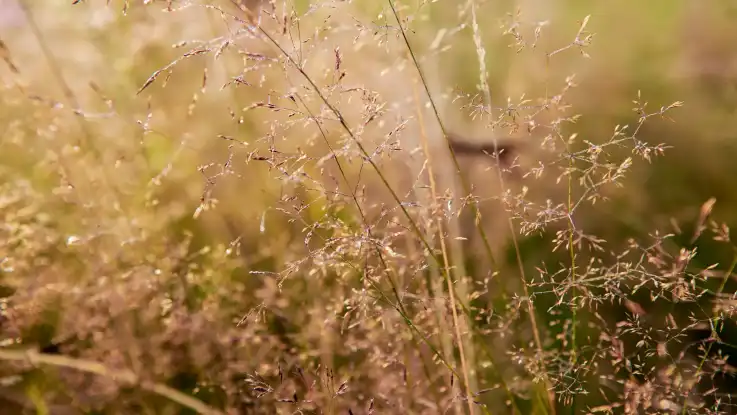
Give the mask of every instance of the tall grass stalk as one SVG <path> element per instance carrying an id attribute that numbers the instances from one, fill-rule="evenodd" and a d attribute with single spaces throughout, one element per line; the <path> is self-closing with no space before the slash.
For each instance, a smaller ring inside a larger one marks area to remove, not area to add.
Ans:
<path id="1" fill-rule="evenodd" d="M 336 117 L 340 124 L 356 145 L 377 174 L 408 221 L 413 231 L 427 250 L 429 256 L 438 261 L 424 235 L 401 201 L 381 170 L 372 159 L 370 155 L 354 134 L 340 111 L 332 105 L 312 79 L 287 51 L 265 30 L 261 26 L 257 26 L 257 30 L 275 46 L 280 52 L 303 77 L 311 86 L 313 90 Z M 404 306 L 395 280 L 392 276 L 393 272 L 384 259 L 382 254 L 377 246 L 376 251 L 385 269 L 389 271 L 388 279 L 392 287 L 396 302 L 394 306 L 401 316 L 403 320 L 432 351 L 451 372 L 454 376 L 459 377 L 457 372 L 436 347 L 427 340 L 412 321 Z M 354 192 L 353 198 L 359 210 L 359 214 L 366 225 L 365 217 L 361 211 Z M 462 388 L 468 388 L 468 379 L 464 374 L 463 379 Z M 341 166 L 339 167 L 346 184 L 350 186 Z M 375 289 L 378 289 L 378 283 L 370 279 Z M 385 294 L 379 289 L 380 294 L 386 298 Z M 470 406 L 471 399 L 469 394 L 468 401 Z M 370 232 L 367 225 L 365 231 Z M 468 371 L 463 370 L 463 374 Z"/>
<path id="2" fill-rule="evenodd" d="M 526 278 L 516 230 L 510 215 L 507 220 L 513 245 L 515 250 L 515 254 L 522 286 L 528 307 L 528 317 L 530 321 L 540 366 L 544 372 L 543 377 L 546 388 L 549 392 L 546 397 L 548 401 L 548 406 L 551 413 L 555 413 L 555 408 L 554 397 L 548 376 L 545 372 L 545 363 L 541 338 L 536 316 L 536 312 Z M 479 63 L 479 74 L 480 88 L 484 96 L 485 105 L 489 108 L 489 118 L 493 120 L 493 104 L 490 87 L 487 81 L 486 56 L 486 51 L 482 43 L 480 29 L 477 21 L 476 8 L 476 2 L 473 0 L 469 0 L 471 8 L 473 37 L 477 56 Z M 500 164 L 499 157 L 496 157 L 497 165 L 497 175 L 502 193 L 505 193 L 506 187 L 503 175 L 503 170 Z M 492 127 L 492 141 L 494 148 L 494 153 L 498 155 L 498 139 Z"/>
<path id="3" fill-rule="evenodd" d="M 34 365 L 46 365 L 58 368 L 67 368 L 108 378 L 124 385 L 136 386 L 141 389 L 168 399 L 199 414 L 208 415 L 224 415 L 223 412 L 214 409 L 195 398 L 170 387 L 159 383 L 152 383 L 140 380 L 134 372 L 127 370 L 112 370 L 99 363 L 65 356 L 44 354 L 31 350 L 24 351 L 0 349 L 0 360 L 9 361 L 25 362 Z"/>

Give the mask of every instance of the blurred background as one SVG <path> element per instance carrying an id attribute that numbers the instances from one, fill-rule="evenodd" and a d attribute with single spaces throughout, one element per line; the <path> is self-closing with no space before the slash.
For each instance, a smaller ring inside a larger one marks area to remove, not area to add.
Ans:
<path id="1" fill-rule="evenodd" d="M 322 159 L 331 152 L 310 119 L 331 116 L 297 71 L 290 69 L 274 44 L 239 33 L 244 24 L 221 14 L 220 9 L 249 20 L 227 1 L 58 1 L 0 0 L 0 127 L 0 203 L 4 224 L 0 253 L 3 345 L 26 344 L 131 370 L 189 392 L 216 407 L 238 407 L 227 394 L 202 385 L 223 383 L 203 369 L 221 373 L 231 391 L 249 385 L 239 413 L 256 411 L 261 380 L 244 375 L 259 372 L 276 377 L 293 362 L 275 364 L 283 352 L 302 363 L 316 357 L 350 365 L 354 382 L 366 381 L 367 390 L 352 390 L 349 401 L 366 406 L 397 393 L 418 406 L 384 406 L 385 413 L 434 413 L 416 402 L 423 393 L 395 389 L 405 373 L 391 365 L 402 361 L 400 343 L 409 341 L 399 329 L 378 335 L 378 322 L 348 342 L 341 337 L 351 321 L 330 319 L 357 304 L 361 283 L 344 285 L 326 277 L 317 284 L 304 276 L 331 275 L 330 257 L 300 270 L 301 259 L 313 255 L 321 229 L 309 225 L 331 206 L 331 198 L 314 198 L 312 185 L 325 195 L 339 173 Z M 690 241 L 704 203 L 715 197 L 713 218 L 727 227 L 737 225 L 737 175 L 733 175 L 737 150 L 737 3 L 726 1 L 666 0 L 637 1 L 504 0 L 475 2 L 494 107 L 559 93 L 573 74 L 577 86 L 566 93 L 566 102 L 580 118 L 564 130 L 596 144 L 608 141 L 617 125 L 637 125 L 634 100 L 648 101 L 651 113 L 678 100 L 684 105 L 645 124 L 637 136 L 647 144 L 668 146 L 663 156 L 635 163 L 611 199 L 586 208 L 577 221 L 612 247 L 626 246 L 629 240 L 680 231 L 675 243 L 699 248 L 692 267 L 727 269 L 733 249 L 709 240 Z M 371 149 L 389 147 L 383 162 L 392 182 L 405 187 L 402 163 L 421 169 L 424 160 L 415 154 L 394 156 L 386 134 L 395 129 L 404 150 L 419 148 L 419 123 L 400 124 L 419 114 L 413 100 L 424 93 L 389 7 L 382 1 L 322 2 L 291 0 L 276 6 L 242 3 L 261 16 L 263 27 L 314 77 Z M 485 134 L 456 97 L 478 94 L 479 67 L 468 5 L 447 1 L 405 1 L 399 9 L 410 29 L 407 33 L 450 128 L 483 141 Z M 54 413 L 51 402 L 70 400 L 41 370 L 7 366 L 5 399 Z M 135 402 L 138 392 L 69 372 L 56 376 L 86 394 L 75 403 L 90 408 L 121 392 Z M 566 252 L 551 251 L 545 235 L 519 236 L 521 255 L 529 271 L 565 259 Z M 350 178 L 366 174 L 369 189 L 377 182 L 356 154 L 345 152 Z M 586 15 L 590 44 L 548 55 L 573 42 Z M 499 241 L 503 266 L 516 267 L 515 249 L 506 239 Z M 326 132 L 333 144 L 347 141 L 336 126 Z M 351 223 L 343 205 L 335 202 L 335 216 Z M 436 145 L 442 143 L 437 125 L 427 130 Z M 527 396 L 520 398 L 521 411 L 536 404 Z M 535 144 L 534 132 L 514 138 Z M 555 302 L 542 296 L 540 314 Z M 606 403 L 598 394 L 588 407 Z M 177 411 L 158 401 L 150 407 Z M 261 324 L 240 324 L 261 315 Z M 520 379 L 514 393 L 530 386 Z M 303 104 L 315 114 L 294 110 Z M 550 198 L 565 195 L 543 189 Z M 378 364 L 375 355 L 392 355 Z M 288 276 L 269 280 L 269 272 Z M 724 292 L 734 292 L 731 279 Z M 425 120 L 433 116 L 424 105 Z"/>

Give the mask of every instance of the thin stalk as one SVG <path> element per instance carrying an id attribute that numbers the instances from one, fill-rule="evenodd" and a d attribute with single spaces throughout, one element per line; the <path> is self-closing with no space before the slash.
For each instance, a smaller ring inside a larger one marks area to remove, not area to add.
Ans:
<path id="1" fill-rule="evenodd" d="M 72 111 L 81 111 L 82 109 L 76 96 L 65 79 L 61 68 L 56 57 L 49 46 L 45 36 L 35 19 L 31 9 L 25 0 L 16 0 L 18 5 L 22 11 L 30 29 L 41 49 L 42 54 L 46 62 L 53 77 L 62 91 L 68 106 L 71 106 Z M 105 166 L 102 153 L 94 143 L 92 133 L 85 122 L 80 119 L 81 115 L 75 114 L 74 118 L 78 121 L 84 147 L 91 151 L 93 155 L 101 165 L 99 166 L 101 173 L 100 178 L 103 184 L 109 191 L 114 200 L 116 205 L 123 209 L 117 190 L 112 184 L 109 173 Z M 68 171 L 67 164 L 63 151 L 60 156 L 64 170 Z M 133 232 L 129 224 L 129 232 Z M 92 181 L 88 175 L 88 180 Z"/>
<path id="2" fill-rule="evenodd" d="M 194 411 L 199 414 L 214 415 L 224 415 L 224 413 L 209 406 L 197 399 L 163 384 L 144 381 L 140 380 L 136 374 L 129 370 L 112 370 L 97 362 L 72 358 L 64 356 L 39 353 L 32 350 L 28 351 L 0 349 L 0 360 L 11 361 L 24 361 L 34 365 L 40 364 L 45 365 L 72 369 L 105 377 L 124 384 L 135 385 L 146 391 L 159 395 Z"/>
<path id="3" fill-rule="evenodd" d="M 697 383 L 706 360 L 715 342 L 717 334 L 715 326 L 719 324 L 720 318 L 715 311 L 711 320 L 712 336 L 712 341 L 710 341 L 698 366 L 694 378 Z M 716 293 L 717 298 L 723 291 L 727 282 L 737 266 L 737 253 L 735 253 L 732 263 L 725 273 L 721 283 Z M 685 394 L 681 414 L 684 415 L 687 413 L 688 402 L 688 398 L 691 392 L 689 387 Z"/>
<path id="4" fill-rule="evenodd" d="M 461 183 L 463 192 L 467 195 L 471 193 L 470 188 L 465 177 L 461 173 L 461 169 L 454 150 L 431 93 L 427 82 L 402 25 L 399 15 L 392 0 L 387 0 L 390 6 L 397 23 L 408 52 L 418 73 L 434 114 L 450 152 L 455 169 L 459 174 L 459 178 Z M 447 281 L 449 293 L 453 309 L 454 325 L 456 328 L 459 345 L 459 351 L 467 383 L 471 381 L 476 389 L 478 388 L 476 377 L 468 371 L 465 362 L 465 357 L 463 344 L 458 327 L 457 312 L 455 306 L 454 288 L 451 281 L 450 271 L 447 265 L 447 256 L 445 256 L 446 268 L 445 277 Z M 486 253 L 493 267 L 498 268 L 494 257 L 485 231 L 480 221 L 476 221 L 477 227 L 483 242 Z M 475 218 L 481 217 L 477 204 L 479 202 L 475 201 L 471 205 L 473 214 Z M 466 312 L 467 323 L 471 328 L 474 325 L 470 313 Z M 470 353 L 472 353 L 473 343 L 473 336 L 467 344 Z M 463 292 L 464 299 L 467 296 L 467 288 L 463 285 L 459 287 Z M 469 413 L 474 414 L 474 412 L 469 399 Z M 441 234 L 441 244 L 444 244 L 444 239 Z M 468 310 L 462 302 L 464 311 Z M 462 277 L 458 279 L 462 282 Z M 472 335 L 475 332 L 471 330 Z"/>
<path id="5" fill-rule="evenodd" d="M 394 274 L 394 270 L 386 263 L 382 253 L 376 245 L 372 244 L 385 270 L 390 271 L 388 278 L 397 302 L 393 304 L 386 295 L 373 280 L 367 276 L 368 281 L 373 287 L 387 303 L 393 306 L 411 329 L 414 329 L 413 336 L 418 335 L 422 340 L 445 365 L 457 378 L 459 376 L 450 363 L 422 334 L 410 319 L 401 299 L 397 286 L 391 274 Z M 329 150 L 333 155 L 342 178 L 346 185 L 350 190 L 351 196 L 357 208 L 365 229 L 372 241 L 373 239 L 368 222 L 358 200 L 353 186 L 351 186 L 344 169 L 334 150 L 330 144 L 324 131 L 316 118 L 299 94 L 296 94 L 298 99 L 317 126 L 325 143 Z"/>
<path id="6" fill-rule="evenodd" d="M 269 33 L 260 26 L 255 26 L 255 29 L 273 44 L 287 60 L 303 77 L 310 85 L 320 99 L 324 103 L 337 119 L 341 126 L 358 148 L 361 153 L 380 178 L 381 182 L 387 189 L 409 223 L 412 231 L 418 238 L 434 262 L 441 266 L 442 264 L 435 254 L 424 235 L 415 221 L 411 216 L 386 178 L 365 148 L 348 125 L 342 114 L 326 97 L 312 79 L 294 59 Z M 435 347 L 422 336 L 419 330 L 410 320 L 400 300 L 396 307 L 400 314 L 410 326 L 442 361 L 457 378 L 461 378 L 456 371 L 442 356 Z M 479 228 L 483 236 L 488 253 L 492 254 L 484 230 Z M 389 278 L 394 293 L 399 301 L 400 297 L 394 281 Z M 232 15 L 232 17 L 248 27 L 249 23 Z M 246 9 L 241 9 L 250 17 L 253 13 Z M 470 314 L 463 303 L 459 303 L 466 313 Z M 226 13 L 217 7 L 210 6 L 221 13 Z M 433 101 L 432 105 L 437 117 L 437 110 Z M 379 251 L 379 257 L 383 264 L 383 256 Z M 454 156 L 456 167 L 460 170 L 458 163 Z M 423 77 L 423 84 L 427 89 L 427 85 Z M 448 139 L 447 134 L 443 128 L 444 136 Z M 417 61 L 412 53 L 413 60 Z"/>
<path id="7" fill-rule="evenodd" d="M 202 7 L 213 9 L 224 15 L 228 15 L 236 21 L 248 27 L 250 31 L 256 30 L 262 34 L 277 48 L 308 82 L 318 96 L 339 121 L 340 124 L 357 146 L 365 158 L 376 172 L 388 190 L 406 218 L 410 223 L 412 230 L 420 240 L 435 265 L 439 267 L 443 265 L 433 252 L 424 236 L 380 170 L 347 124 L 341 113 L 332 105 L 306 72 L 301 67 L 262 27 L 258 26 L 254 29 L 249 23 L 226 12 L 217 6 L 208 5 Z M 461 379 L 456 371 L 443 356 L 421 333 L 402 309 L 401 301 L 399 306 L 391 302 L 386 294 L 381 290 L 373 279 L 367 276 L 367 280 L 380 295 L 382 300 L 397 310 L 410 328 L 413 336 L 418 334 L 423 344 L 424 342 L 457 379 Z M 496 269 L 496 264 L 483 228 L 478 227 L 484 241 L 489 258 Z M 511 391 L 500 376 L 501 382 L 512 403 L 515 413 L 520 413 L 512 396 Z M 443 134 L 448 143 L 457 170 L 459 170 L 459 165 L 449 141 L 448 136 L 441 123 Z M 493 355 L 486 344 L 482 344 L 482 348 L 497 373 L 493 360 Z M 470 316 L 470 312 L 463 302 L 458 303 L 465 315 Z M 440 121 L 437 109 L 431 97 L 430 101 L 436 117 Z M 470 327 L 473 334 L 479 335 L 477 327 L 473 323 Z M 241 9 L 247 16 L 252 14 L 248 9 Z M 417 67 L 417 62 L 411 49 L 409 50 Z M 428 90 L 427 84 L 422 76 L 424 88 Z M 474 213 L 479 215 L 475 205 L 472 206 Z M 395 295 L 398 299 L 398 294 L 395 289 Z M 467 184 L 464 188 L 468 188 Z"/>
<path id="8" fill-rule="evenodd" d="M 277 41 L 262 28 L 258 26 L 258 30 L 276 47 L 309 83 L 313 90 L 338 120 L 339 123 L 359 149 L 364 158 L 374 170 L 397 204 L 405 217 L 408 221 L 412 230 L 420 240 L 424 247 L 433 258 L 438 261 L 433 252 L 433 250 L 414 219 L 412 218 L 407 209 L 378 166 L 373 160 L 368 152 L 355 135 L 340 111 L 332 105 L 312 79 L 296 61 L 281 46 Z"/>
<path id="9" fill-rule="evenodd" d="M 440 244 L 443 262 L 445 269 L 445 277 L 448 288 L 452 313 L 453 324 L 455 331 L 455 335 L 458 346 L 462 369 L 466 385 L 472 385 L 469 381 L 467 361 L 466 360 L 464 350 L 464 341 L 460 332 L 460 325 L 458 320 L 456 303 L 453 286 L 451 279 L 450 262 L 448 256 L 446 244 L 443 232 L 443 227 L 441 216 L 437 214 L 436 219 L 436 229 Z M 415 97 L 416 107 L 421 134 L 421 140 L 427 161 L 428 175 L 430 185 L 431 199 L 431 207 L 437 199 L 437 190 L 433 166 L 433 159 L 428 144 L 428 140 L 418 99 L 416 84 L 413 84 L 413 90 Z M 437 302 L 442 308 L 436 310 L 440 315 L 438 316 L 439 324 L 439 328 L 444 331 L 446 324 L 441 311 L 444 307 L 443 300 Z M 434 284 L 434 288 L 438 293 L 442 292 L 442 284 Z M 474 413 L 470 398 L 467 401 L 470 413 Z M 471 391 L 467 390 L 465 395 L 470 395 Z M 460 408 L 456 407 L 456 412 L 460 413 Z"/>
<path id="10" fill-rule="evenodd" d="M 16 0 L 24 15 L 29 27 L 41 49 L 44 58 L 53 77 L 62 91 L 68 105 L 72 107 L 72 110 L 81 110 L 80 104 L 74 93 L 64 78 L 63 72 L 48 44 L 44 35 L 40 28 L 36 22 L 32 11 L 24 0 Z M 85 147 L 92 151 L 99 161 L 102 161 L 102 156 L 97 147 L 93 145 L 93 138 L 91 133 L 85 123 L 80 120 L 77 115 L 76 119 L 82 132 Z M 106 171 L 103 170 L 104 174 L 102 178 L 106 186 L 110 186 Z"/>
<path id="11" fill-rule="evenodd" d="M 427 95 L 429 102 L 450 152 L 455 169 L 458 173 L 462 171 L 444 124 L 438 110 L 435 102 L 430 92 L 428 83 L 416 57 L 403 27 L 398 13 L 395 8 L 393 0 L 387 0 L 398 23 L 400 32 L 417 71 Z M 485 250 L 488 257 L 494 268 L 498 268 L 497 264 L 494 257 L 485 231 L 479 222 L 477 228 L 484 244 Z M 464 194 L 471 194 L 470 187 L 465 177 L 459 173 L 459 177 Z M 476 201 L 469 204 L 475 218 L 481 217 Z"/>
<path id="12" fill-rule="evenodd" d="M 567 185 L 567 197 L 569 221 L 568 220 L 569 232 L 569 238 L 568 242 L 569 248 L 569 254 L 571 266 L 570 270 L 572 285 L 572 295 L 571 308 L 572 312 L 571 323 L 571 367 L 573 368 L 577 361 L 577 328 L 578 324 L 577 317 L 577 303 L 576 303 L 578 292 L 577 288 L 576 261 L 574 242 L 574 224 L 572 216 L 574 207 L 572 198 L 573 188 L 573 174 L 574 161 L 573 157 L 569 157 L 569 167 Z M 575 411 L 575 396 L 573 394 L 571 404 L 571 411 Z M 566 143 L 568 153 L 571 154 L 570 143 Z"/>
<path id="13" fill-rule="evenodd" d="M 366 160 L 374 170 L 409 223 L 412 231 L 419 239 L 425 249 L 433 260 L 438 266 L 442 266 L 442 264 L 435 254 L 416 222 L 411 216 L 388 181 L 386 177 L 373 160 L 368 152 L 355 135 L 347 123 L 341 112 L 333 105 L 329 101 L 322 91 L 294 58 L 265 30 L 260 26 L 255 26 L 255 30 L 262 34 L 270 43 L 276 47 L 279 51 L 287 60 L 303 77 L 310 85 L 319 98 L 324 103 L 337 119 L 342 128 L 344 129 Z M 254 13 L 249 10 L 239 7 L 245 14 L 252 18 Z M 234 16 L 230 16 L 237 21 L 245 25 L 249 25 L 249 23 Z M 226 14 L 222 9 L 212 6 L 206 6 L 221 13 Z M 465 306 L 461 303 L 461 307 L 467 312 Z M 358 203 L 354 193 L 353 192 L 354 201 Z M 343 171 L 342 173 L 345 181 L 347 179 Z M 423 78 L 423 85 L 427 86 Z M 447 133 L 443 132 L 447 140 Z M 433 108 L 435 108 L 434 102 L 432 102 Z M 359 214 L 363 215 L 362 210 Z M 437 110 L 435 112 L 437 116 Z"/>
<path id="14" fill-rule="evenodd" d="M 533 331 L 533 335 L 537 351 L 539 362 L 543 371 L 545 371 L 544 359 L 542 343 L 533 302 L 529 290 L 516 231 L 511 216 L 508 215 L 507 220 L 515 252 L 516 260 L 523 289 L 527 301 L 529 318 Z M 493 106 L 490 87 L 488 83 L 485 57 L 486 51 L 482 44 L 480 31 L 477 20 L 476 8 L 476 4 L 474 0 L 469 0 L 471 9 L 473 36 L 480 68 L 480 72 L 479 79 L 485 102 L 489 109 L 489 117 L 493 118 L 492 110 Z M 502 193 L 506 191 L 506 187 L 503 172 L 499 158 L 497 156 L 497 174 Z M 549 407 L 551 412 L 555 414 L 555 406 L 554 401 L 551 395 L 547 394 Z M 498 141 L 496 135 L 492 134 L 492 139 L 494 147 L 494 153 L 498 155 Z M 544 377 L 546 387 L 550 389 L 550 379 L 549 381 L 546 371 Z"/>
<path id="15" fill-rule="evenodd" d="M 398 23 L 400 32 L 407 47 L 424 86 L 432 109 L 448 146 L 456 171 L 460 173 L 461 169 L 436 105 L 432 96 L 427 82 L 402 25 L 393 0 L 387 0 Z M 508 218 L 521 279 L 528 305 L 528 313 L 533 330 L 533 334 L 539 358 L 543 363 L 542 344 L 533 304 L 530 297 L 518 242 L 512 220 Z M 478 27 L 475 16 L 475 3 L 471 3 L 474 22 L 474 34 L 477 39 L 477 52 L 481 51 L 479 55 L 482 70 L 481 77 L 482 87 L 487 103 L 491 110 L 491 97 L 490 90 L 486 81 L 485 64 L 483 58 L 484 50 L 480 44 L 480 37 L 478 37 Z M 498 268 L 493 256 L 488 239 L 481 223 L 477 220 L 477 228 L 481 236 L 487 255 L 495 268 Z M 464 193 L 470 195 L 470 187 L 463 175 L 459 174 Z M 497 169 L 500 182 L 503 190 L 504 186 L 502 171 L 499 165 L 499 159 L 497 158 Z M 474 217 L 479 217 L 480 213 L 476 202 L 471 204 Z M 498 153 L 498 140 L 493 136 L 494 153 Z M 552 396 L 548 396 L 551 412 L 555 411 Z M 546 385 L 550 384 L 546 374 Z"/>

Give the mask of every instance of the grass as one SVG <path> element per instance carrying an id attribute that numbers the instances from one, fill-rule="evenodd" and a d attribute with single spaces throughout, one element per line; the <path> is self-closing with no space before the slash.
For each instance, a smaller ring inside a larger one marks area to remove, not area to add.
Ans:
<path id="1" fill-rule="evenodd" d="M 360 413 L 552 414 L 565 413 L 731 413 L 734 367 L 734 247 L 728 231 L 734 223 L 729 141 L 737 132 L 732 120 L 734 56 L 726 3 L 694 9 L 685 2 L 591 4 L 574 1 L 509 2 L 163 1 L 39 5 L 21 0 L 0 2 L 0 109 L 4 135 L 0 148 L 0 328 L 0 403 L 12 413 Z M 703 42 L 690 41 L 695 26 Z"/>

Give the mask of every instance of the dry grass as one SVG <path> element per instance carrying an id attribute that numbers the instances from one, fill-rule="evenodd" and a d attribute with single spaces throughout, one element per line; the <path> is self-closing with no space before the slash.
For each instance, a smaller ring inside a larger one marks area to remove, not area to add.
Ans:
<path id="1" fill-rule="evenodd" d="M 25 0 L 0 0 L 0 122 L 5 131 L 0 148 L 0 405 L 11 413 L 389 413 L 394 414 L 733 413 L 734 270 L 737 252 L 729 234 L 736 203 L 716 149 L 720 139 L 737 133 L 727 114 L 735 97 L 708 85 L 726 83 L 737 67 L 724 53 L 731 38 L 714 6 L 697 11 L 678 3 L 683 22 L 708 27 L 709 48 L 672 40 L 676 19 L 659 2 L 575 9 L 568 1 L 541 2 L 275 1 L 150 1 L 41 5 Z M 622 68 L 650 48 L 670 51 L 680 63 L 670 72 Z M 617 13 L 649 23 L 627 35 L 608 27 Z M 686 140 L 694 135 L 708 137 L 711 148 L 692 148 Z"/>

